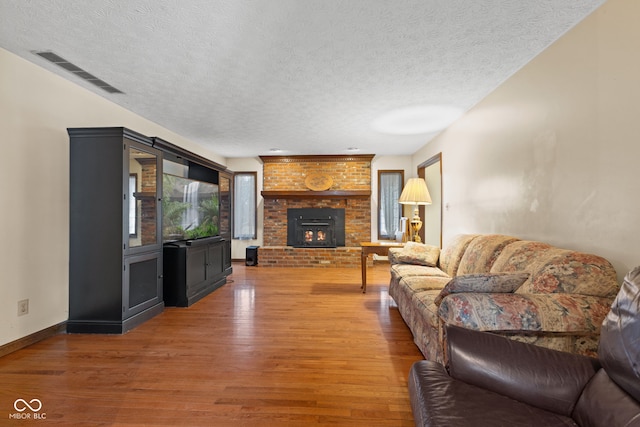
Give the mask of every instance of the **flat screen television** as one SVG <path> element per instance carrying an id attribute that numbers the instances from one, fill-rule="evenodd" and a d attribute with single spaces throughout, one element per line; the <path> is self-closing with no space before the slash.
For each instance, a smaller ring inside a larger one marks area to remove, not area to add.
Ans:
<path id="1" fill-rule="evenodd" d="M 188 166 L 172 164 L 164 160 L 162 209 L 163 219 L 163 243 L 184 240 L 190 240 L 216 236 L 220 236 L 220 219 L 219 212 L 220 208 L 219 185 L 215 183 L 194 179 L 188 176 Z"/>

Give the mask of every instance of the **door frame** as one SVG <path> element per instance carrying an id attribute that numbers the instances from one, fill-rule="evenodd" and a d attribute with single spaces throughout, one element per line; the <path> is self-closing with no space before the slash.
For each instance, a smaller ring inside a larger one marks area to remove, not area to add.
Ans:
<path id="1" fill-rule="evenodd" d="M 440 212 L 440 238 L 439 240 L 440 248 L 442 248 L 443 222 L 443 193 L 442 170 L 442 151 L 417 166 L 418 177 L 425 179 L 425 169 L 438 163 L 439 163 L 440 183 L 440 204 L 439 208 Z M 419 206 L 419 212 L 421 218 L 425 218 L 425 206 Z M 423 242 L 425 241 L 425 226 L 420 230 L 419 234 Z"/>

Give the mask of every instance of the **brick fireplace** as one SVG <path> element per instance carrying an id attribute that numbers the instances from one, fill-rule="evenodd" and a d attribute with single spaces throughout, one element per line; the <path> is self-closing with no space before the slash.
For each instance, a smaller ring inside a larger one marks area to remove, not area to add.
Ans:
<path id="1" fill-rule="evenodd" d="M 371 240 L 371 161 L 374 155 L 364 155 L 342 156 L 325 155 L 323 156 L 261 156 L 263 163 L 263 188 L 262 195 L 264 199 L 264 245 L 260 249 L 260 266 L 330 267 L 359 267 L 361 250 L 358 243 Z M 308 209 L 310 208 L 336 209 L 344 212 L 344 246 L 332 247 L 295 247 L 287 245 L 288 211 L 292 209 Z M 307 179 L 311 176 L 322 176 L 331 183 L 330 188 L 311 190 Z"/>

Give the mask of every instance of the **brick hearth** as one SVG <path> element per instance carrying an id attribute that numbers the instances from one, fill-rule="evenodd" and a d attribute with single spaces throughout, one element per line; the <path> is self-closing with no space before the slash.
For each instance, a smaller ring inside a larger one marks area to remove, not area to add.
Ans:
<path id="1" fill-rule="evenodd" d="M 259 254 L 259 265 L 276 267 L 360 267 L 360 247 L 318 248 L 296 248 L 289 246 L 272 246 L 270 247 L 261 247 Z"/>
<path id="2" fill-rule="evenodd" d="M 264 243 L 259 252 L 259 263 L 263 266 L 330 267 L 360 267 L 360 241 L 370 241 L 371 203 L 371 165 L 372 155 L 356 156 L 262 156 L 263 166 L 264 230 Z M 296 248 L 287 246 L 287 208 L 345 208 L 345 246 L 336 248 Z M 312 191 L 305 187 L 305 178 L 310 174 L 324 174 L 332 178 L 334 184 L 326 191 Z"/>

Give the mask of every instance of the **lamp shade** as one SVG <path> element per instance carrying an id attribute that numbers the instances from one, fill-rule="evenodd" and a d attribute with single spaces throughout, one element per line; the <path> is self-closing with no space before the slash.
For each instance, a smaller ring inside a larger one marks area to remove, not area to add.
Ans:
<path id="1" fill-rule="evenodd" d="M 404 188 L 399 199 L 399 203 L 403 204 L 426 205 L 433 203 L 431 199 L 425 180 L 421 178 L 410 178 Z"/>

